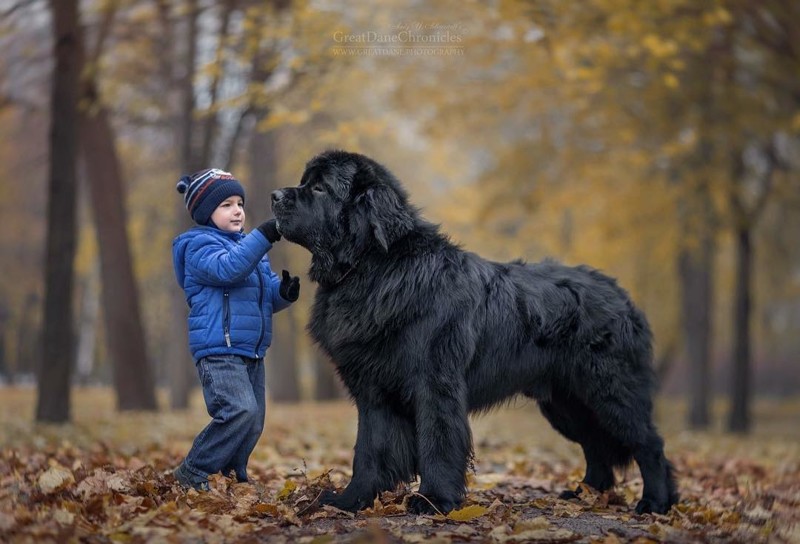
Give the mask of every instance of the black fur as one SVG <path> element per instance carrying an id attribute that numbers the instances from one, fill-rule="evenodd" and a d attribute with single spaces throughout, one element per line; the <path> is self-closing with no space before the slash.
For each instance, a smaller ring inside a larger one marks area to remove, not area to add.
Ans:
<path id="1" fill-rule="evenodd" d="M 309 328 L 311 335 L 332 358 L 359 411 L 352 480 L 341 494 L 327 493 L 321 501 L 352 512 L 372 504 L 375 495 L 421 476 L 420 491 L 442 513 L 460 506 L 465 495 L 466 473 L 473 452 L 468 412 L 488 410 L 519 393 L 535 399 L 554 428 L 583 447 L 587 464 L 585 483 L 601 491 L 614 486 L 613 468 L 637 461 L 644 481 L 644 491 L 635 511 L 665 513 L 678 498 L 670 464 L 663 455 L 663 442 L 652 421 L 651 331 L 645 318 L 614 280 L 589 267 L 566 267 L 550 260 L 535 264 L 490 262 L 453 244 L 411 206 L 399 181 L 385 168 L 364 155 L 329 150 L 309 161 L 299 186 L 273 192 L 273 209 L 283 236 L 313 253 L 309 277 L 319 284 Z M 428 501 L 413 495 L 408 508 L 419 513 L 434 511 Z"/>

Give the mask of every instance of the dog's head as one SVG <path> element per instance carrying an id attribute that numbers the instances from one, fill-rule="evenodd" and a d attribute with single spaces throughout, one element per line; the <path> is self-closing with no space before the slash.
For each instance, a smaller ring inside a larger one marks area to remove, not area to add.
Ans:
<path id="1" fill-rule="evenodd" d="M 283 237 L 308 249 L 320 266 L 353 266 L 365 252 L 373 250 L 388 252 L 394 243 L 409 233 L 414 226 L 416 211 L 408 204 L 407 195 L 399 182 L 385 167 L 363 155 L 341 151 L 327 151 L 315 157 L 307 163 L 299 186 L 281 189 L 272 193 L 272 209 Z"/>

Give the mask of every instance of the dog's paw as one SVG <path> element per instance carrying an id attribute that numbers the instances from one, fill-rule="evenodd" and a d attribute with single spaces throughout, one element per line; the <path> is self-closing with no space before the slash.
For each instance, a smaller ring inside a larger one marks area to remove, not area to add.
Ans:
<path id="1" fill-rule="evenodd" d="M 356 512 L 372 504 L 372 501 L 348 494 L 344 492 L 340 495 L 333 491 L 327 490 L 322 492 L 318 500 L 319 507 L 328 505 L 341 510 L 355 513 Z"/>
<path id="2" fill-rule="evenodd" d="M 579 499 L 580 494 L 582 489 L 579 487 L 574 490 L 565 490 L 561 492 L 558 496 L 558 498 L 564 500 L 568 500 Z"/>
<path id="3" fill-rule="evenodd" d="M 668 501 L 658 501 L 651 498 L 647 498 L 643 497 L 637 504 L 635 510 L 636 514 L 645 514 L 650 513 L 661 514 L 665 514 L 670 510 L 670 505 Z"/>
<path id="4" fill-rule="evenodd" d="M 414 514 L 423 515 L 427 515 L 440 514 L 445 515 L 459 506 L 458 502 L 452 500 L 442 499 L 428 495 L 424 496 L 419 494 L 416 494 L 408 498 L 407 505 L 407 511 Z"/>
<path id="5" fill-rule="evenodd" d="M 319 495 L 318 503 L 320 506 L 331 505 L 335 502 L 338 496 L 334 491 L 329 490 L 325 490 Z"/>

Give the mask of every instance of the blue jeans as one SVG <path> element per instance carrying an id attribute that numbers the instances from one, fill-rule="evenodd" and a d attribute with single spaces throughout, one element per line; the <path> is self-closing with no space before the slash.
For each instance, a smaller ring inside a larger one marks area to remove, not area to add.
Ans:
<path id="1" fill-rule="evenodd" d="M 226 476 L 233 470 L 239 482 L 247 481 L 247 466 L 248 460 L 263 430 L 265 415 L 265 373 L 263 359 L 254 359 L 233 355 L 206 356 L 196 363 L 208 413 L 213 419 L 198 435 L 184 461 L 183 466 L 193 484 L 200 484 L 207 481 L 208 475 L 222 471 Z"/>

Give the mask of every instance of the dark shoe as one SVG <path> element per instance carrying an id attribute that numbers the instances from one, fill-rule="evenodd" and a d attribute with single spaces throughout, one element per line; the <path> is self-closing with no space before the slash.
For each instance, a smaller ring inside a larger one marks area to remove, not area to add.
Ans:
<path id="1" fill-rule="evenodd" d="M 195 481 L 192 479 L 192 475 L 185 467 L 182 462 L 173 472 L 173 475 L 180 485 L 186 489 L 193 488 L 199 491 L 209 491 L 210 487 L 208 481 Z"/>

